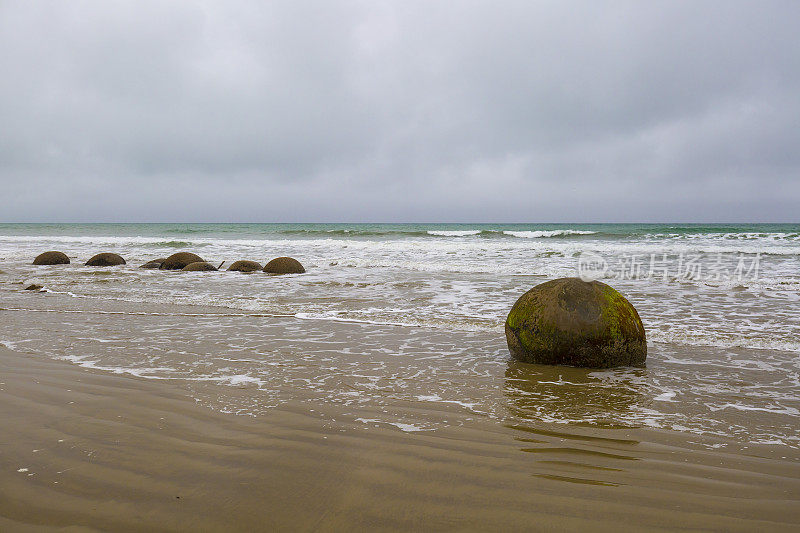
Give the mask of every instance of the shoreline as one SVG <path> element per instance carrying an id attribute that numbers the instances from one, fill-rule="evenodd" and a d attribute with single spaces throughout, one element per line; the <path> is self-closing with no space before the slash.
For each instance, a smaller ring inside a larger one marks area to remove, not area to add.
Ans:
<path id="1" fill-rule="evenodd" d="M 723 453 L 685 448 L 685 436 L 674 432 L 499 424 L 482 419 L 459 426 L 409 434 L 384 425 L 357 427 L 345 420 L 333 424 L 314 413 L 328 408 L 294 401 L 257 418 L 224 414 L 199 405 L 179 385 L 83 368 L 69 363 L 0 348 L 0 417 L 3 439 L 0 456 L 0 527 L 10 531 L 74 526 L 86 530 L 303 530 L 379 529 L 476 530 L 491 527 L 512 530 L 617 530 L 622 523 L 653 531 L 686 528 L 723 531 L 792 530 L 800 523 L 800 469 L 794 449 L 778 455 Z M 369 408 L 355 414 L 369 420 Z"/>

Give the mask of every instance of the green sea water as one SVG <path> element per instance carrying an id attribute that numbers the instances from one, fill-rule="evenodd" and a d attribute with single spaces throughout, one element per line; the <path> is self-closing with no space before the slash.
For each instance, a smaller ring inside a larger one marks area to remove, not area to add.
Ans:
<path id="1" fill-rule="evenodd" d="M 481 237 L 508 236 L 502 232 L 567 232 L 560 236 L 579 236 L 583 234 L 571 232 L 591 232 L 584 234 L 608 238 L 634 238 L 651 235 L 678 236 L 712 234 L 727 236 L 785 235 L 796 238 L 800 233 L 800 224 L 472 224 L 468 223 L 450 224 L 435 223 L 389 224 L 368 223 L 357 224 L 302 223 L 237 224 L 233 223 L 174 223 L 134 224 L 98 223 L 87 224 L 67 223 L 0 223 L 0 235 L 57 236 L 61 235 L 80 236 L 117 236 L 121 237 L 144 236 L 172 237 L 183 236 L 200 236 L 210 238 L 250 239 L 271 236 L 283 236 L 290 238 L 342 235 L 354 237 L 372 237 L 399 238 L 413 236 L 436 236 L 435 232 L 474 232 Z"/>

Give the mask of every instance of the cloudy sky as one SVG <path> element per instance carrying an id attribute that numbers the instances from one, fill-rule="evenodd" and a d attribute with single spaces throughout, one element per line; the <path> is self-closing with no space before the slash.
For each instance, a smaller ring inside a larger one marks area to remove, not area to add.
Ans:
<path id="1" fill-rule="evenodd" d="M 800 221 L 800 2 L 675 1 L 543 2 L 437 1 L 111 2 L 0 0 L 0 221 L 344 221 L 566 222 L 597 221 Z"/>

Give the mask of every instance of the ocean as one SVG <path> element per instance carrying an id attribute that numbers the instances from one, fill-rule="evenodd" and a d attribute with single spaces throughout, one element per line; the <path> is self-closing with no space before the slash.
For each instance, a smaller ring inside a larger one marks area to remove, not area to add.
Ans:
<path id="1" fill-rule="evenodd" d="M 411 431 L 435 431 L 452 423 L 444 413 L 440 418 L 393 411 L 391 403 L 397 400 L 460 408 L 465 415 L 512 423 L 523 420 L 606 427 L 648 427 L 684 432 L 689 440 L 705 435 L 725 439 L 725 445 L 773 444 L 800 447 L 800 224 L 698 225 L 674 224 L 0 224 L 0 342 L 15 350 L 39 353 L 85 366 L 183 384 L 200 402 L 222 411 L 255 416 L 291 400 L 337 406 L 341 415 Z M 647 368 L 589 370 L 521 364 L 510 360 L 503 332 L 504 319 L 518 297 L 535 285 L 554 278 L 579 275 L 602 281 L 620 290 L 640 312 L 648 338 Z M 277 256 L 294 256 L 306 267 L 306 274 L 279 276 L 226 272 L 186 273 L 139 269 L 141 263 L 179 251 L 193 251 L 215 265 L 245 258 L 264 263 Z M 117 252 L 129 262 L 123 267 L 91 268 L 82 264 L 97 252 Z M 46 250 L 63 250 L 73 262 L 66 266 L 32 266 L 33 257 Z M 32 282 L 45 286 L 42 293 L 21 290 Z M 362 406 L 378 409 L 369 419 L 359 415 Z"/>

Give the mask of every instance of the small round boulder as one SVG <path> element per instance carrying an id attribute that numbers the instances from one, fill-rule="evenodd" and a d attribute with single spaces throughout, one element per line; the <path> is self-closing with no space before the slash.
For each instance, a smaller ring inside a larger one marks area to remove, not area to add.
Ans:
<path id="1" fill-rule="evenodd" d="M 140 268 L 149 269 L 159 269 L 161 266 L 166 260 L 165 258 L 159 258 L 147 262 L 147 263 L 141 265 Z"/>
<path id="2" fill-rule="evenodd" d="M 506 337 L 510 352 L 515 359 L 529 363 L 595 368 L 608 368 L 620 366 L 644 366 L 647 349 L 644 327 L 636 310 L 621 294 L 611 287 L 598 281 L 586 282 L 578 278 L 561 278 L 537 285 L 519 298 L 510 311 L 505 324 Z"/>
<path id="3" fill-rule="evenodd" d="M 36 265 L 48 265 L 69 264 L 70 261 L 66 254 L 59 251 L 48 251 L 39 255 L 34 259 L 33 264 Z"/>
<path id="4" fill-rule="evenodd" d="M 113 253 L 100 253 L 89 259 L 85 264 L 85 266 L 105 267 L 110 266 L 126 265 L 126 261 L 120 255 Z"/>
<path id="5" fill-rule="evenodd" d="M 273 274 L 291 274 L 304 273 L 305 269 L 301 263 L 295 259 L 288 257 L 280 257 L 272 260 L 267 263 L 263 270 L 265 272 Z"/>
<path id="6" fill-rule="evenodd" d="M 165 259 L 158 268 L 168 270 L 180 270 L 192 263 L 199 262 L 206 262 L 202 258 L 195 254 L 188 252 L 178 252 Z"/>
<path id="7" fill-rule="evenodd" d="M 262 269 L 262 265 L 258 262 L 247 260 L 239 260 L 230 265 L 227 270 L 230 271 L 248 272 L 252 272 L 257 271 Z"/>
<path id="8" fill-rule="evenodd" d="M 200 261 L 198 262 L 194 262 L 187 265 L 180 270 L 185 271 L 204 272 L 207 271 L 217 271 L 218 269 L 209 263 L 204 261 Z"/>

